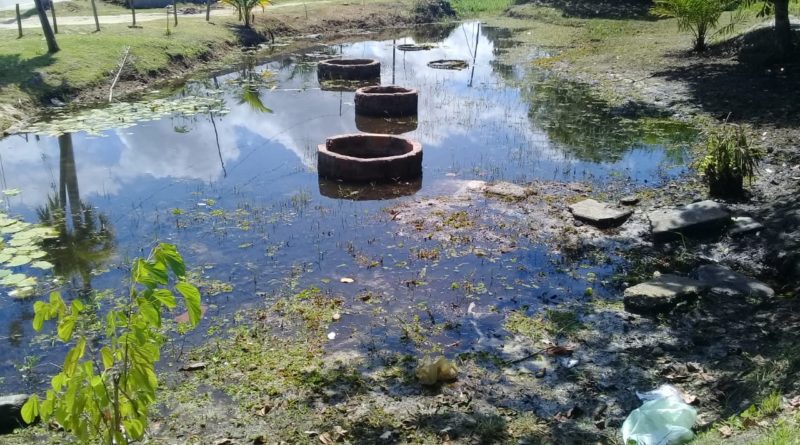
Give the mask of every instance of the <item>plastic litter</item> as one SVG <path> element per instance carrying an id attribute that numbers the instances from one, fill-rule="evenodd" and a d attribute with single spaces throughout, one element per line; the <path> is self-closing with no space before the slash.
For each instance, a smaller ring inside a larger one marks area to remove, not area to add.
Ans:
<path id="1" fill-rule="evenodd" d="M 452 362 L 444 357 L 440 357 L 434 360 L 426 356 L 419 365 L 416 370 L 416 375 L 419 381 L 424 385 L 433 385 L 442 382 L 451 381 L 457 379 L 458 370 Z"/>
<path id="2" fill-rule="evenodd" d="M 644 403 L 627 417 L 622 426 L 623 442 L 627 444 L 648 445 L 676 445 L 690 441 L 695 437 L 691 429 L 697 418 L 696 409 L 684 402 L 681 392 L 676 388 L 670 385 L 663 385 L 656 390 L 636 394 Z"/>

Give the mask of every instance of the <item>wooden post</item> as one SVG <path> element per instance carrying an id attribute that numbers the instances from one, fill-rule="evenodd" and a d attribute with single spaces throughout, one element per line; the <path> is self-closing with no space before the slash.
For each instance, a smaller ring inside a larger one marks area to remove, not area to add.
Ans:
<path id="1" fill-rule="evenodd" d="M 54 33 L 58 35 L 58 29 L 56 13 L 55 6 L 55 2 L 54 0 L 50 0 L 50 5 L 53 22 Z"/>
<path id="2" fill-rule="evenodd" d="M 210 14 L 211 4 L 211 0 L 206 0 L 206 21 L 209 22 L 210 20 Z"/>
<path id="3" fill-rule="evenodd" d="M 96 27 L 96 32 L 99 32 L 100 30 L 99 20 L 98 16 L 97 11 L 95 0 L 91 0 L 91 4 L 95 23 Z"/>
<path id="4" fill-rule="evenodd" d="M 173 11 L 174 23 L 174 27 L 177 27 L 178 25 L 177 6 L 176 0 L 173 0 Z"/>
<path id="5" fill-rule="evenodd" d="M 16 5 L 16 13 L 18 28 L 18 34 L 19 34 L 18 38 L 22 38 L 23 36 L 20 9 L 18 2 Z"/>

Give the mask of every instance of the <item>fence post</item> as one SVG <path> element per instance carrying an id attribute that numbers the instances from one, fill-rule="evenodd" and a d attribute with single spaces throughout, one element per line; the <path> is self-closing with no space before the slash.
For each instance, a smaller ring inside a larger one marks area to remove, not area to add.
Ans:
<path id="1" fill-rule="evenodd" d="M 18 38 L 22 38 L 23 36 L 22 25 L 21 20 L 20 7 L 18 3 L 16 5 L 16 15 L 18 27 L 18 34 L 19 34 Z"/>

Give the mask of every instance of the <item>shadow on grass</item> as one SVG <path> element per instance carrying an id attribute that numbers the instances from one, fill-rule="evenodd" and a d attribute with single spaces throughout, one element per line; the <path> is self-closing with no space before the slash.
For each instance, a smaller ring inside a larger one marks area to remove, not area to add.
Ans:
<path id="1" fill-rule="evenodd" d="M 619 19 L 641 19 L 652 20 L 656 19 L 649 14 L 649 10 L 653 3 L 649 0 L 531 0 L 527 1 L 523 0 L 518 0 L 516 4 L 523 4 L 528 3 L 542 6 L 553 7 L 562 11 L 564 17 Z"/>
<path id="2" fill-rule="evenodd" d="M 32 88 L 42 83 L 41 74 L 36 70 L 48 66 L 56 62 L 51 54 L 46 54 L 26 59 L 24 59 L 18 54 L 9 54 L 7 55 L 0 55 L 0 89 L 12 85 L 17 85 L 22 89 L 27 89 Z"/>

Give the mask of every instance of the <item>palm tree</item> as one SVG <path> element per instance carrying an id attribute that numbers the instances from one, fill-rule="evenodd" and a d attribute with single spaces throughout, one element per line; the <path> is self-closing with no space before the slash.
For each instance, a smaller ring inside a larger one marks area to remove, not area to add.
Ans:
<path id="1" fill-rule="evenodd" d="M 48 53 L 54 53 L 59 51 L 60 49 L 56 41 L 55 36 L 49 22 L 42 0 L 34 0 L 35 5 L 46 41 L 48 48 Z"/>
<path id="2" fill-rule="evenodd" d="M 115 246 L 114 235 L 107 217 L 102 214 L 95 215 L 93 208 L 80 200 L 77 175 L 71 134 L 59 135 L 60 161 L 59 188 L 57 194 L 48 198 L 47 204 L 36 211 L 42 223 L 58 228 L 59 237 L 43 241 L 42 247 L 47 253 L 47 260 L 54 265 L 54 274 L 64 277 L 80 276 L 82 283 L 80 294 L 88 297 L 92 289 L 92 272 L 103 266 L 113 253 Z"/>
<path id="3" fill-rule="evenodd" d="M 232 6 L 236 9 L 240 21 L 244 19 L 245 27 L 250 28 L 251 26 L 251 15 L 253 9 L 260 6 L 262 10 L 271 3 L 271 0 L 222 0 L 223 2 Z"/>

